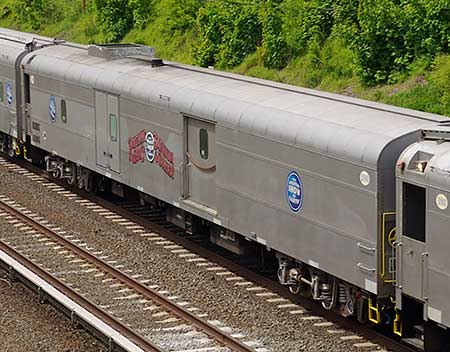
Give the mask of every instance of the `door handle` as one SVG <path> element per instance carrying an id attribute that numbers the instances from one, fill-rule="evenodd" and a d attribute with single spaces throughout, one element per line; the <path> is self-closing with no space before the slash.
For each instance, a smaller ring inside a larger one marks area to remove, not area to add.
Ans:
<path id="1" fill-rule="evenodd" d="M 372 273 L 375 273 L 376 271 L 376 269 L 374 268 L 370 268 L 361 263 L 357 263 L 357 267 L 363 270 L 364 271 Z"/>
<path id="2" fill-rule="evenodd" d="M 361 249 L 369 252 L 375 252 L 376 250 L 376 248 L 371 247 L 367 246 L 360 242 L 357 242 L 357 246 Z"/>

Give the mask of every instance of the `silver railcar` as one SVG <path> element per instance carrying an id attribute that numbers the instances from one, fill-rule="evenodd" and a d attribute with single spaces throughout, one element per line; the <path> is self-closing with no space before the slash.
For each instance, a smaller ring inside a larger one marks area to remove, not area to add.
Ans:
<path id="1" fill-rule="evenodd" d="M 21 132 L 15 134 L 10 132 L 12 104 L 6 99 L 0 102 L 0 125 L 6 147 L 23 145 L 30 155 L 37 151 L 37 159 L 45 157 L 47 168 L 55 176 L 89 190 L 106 179 L 117 193 L 126 185 L 138 191 L 144 201 L 163 201 L 167 204 L 169 218 L 182 227 L 193 226 L 193 218 L 206 220 L 212 241 L 245 256 L 244 239 L 253 241 L 276 254 L 279 261 L 279 280 L 293 291 L 310 295 L 328 309 L 336 309 L 346 316 L 357 315 L 362 321 L 366 311 L 371 322 L 392 324 L 396 334 L 401 334 L 400 307 L 394 303 L 398 275 L 396 265 L 399 260 L 395 246 L 396 191 L 395 172 L 397 159 L 404 150 L 421 136 L 421 130 L 445 121 L 444 117 L 241 76 L 162 61 L 154 57 L 152 49 L 135 45 L 83 46 L 39 37 L 23 49 L 31 35 L 1 29 L 0 52 L 13 49 L 16 59 L 0 57 L 0 78 L 5 95 L 5 82 L 19 80 L 21 94 L 11 90 L 18 112 L 16 119 Z M 21 43 L 12 42 L 15 37 L 27 38 Z"/>
<path id="2" fill-rule="evenodd" d="M 396 305 L 405 315 L 404 331 L 423 347 L 423 337 L 432 334 L 433 338 L 425 339 L 426 349 L 434 351 L 443 345 L 450 349 L 448 337 L 442 330 L 436 329 L 437 325 L 450 327 L 450 307 L 449 303 L 450 281 L 450 263 L 448 247 L 448 235 L 450 227 L 450 210 L 449 206 L 450 188 L 450 128 L 444 124 L 424 130 L 421 139 L 404 150 L 399 159 L 396 176 L 397 182 L 397 212 L 398 236 L 396 244 L 398 254 L 397 265 Z M 422 320 L 427 321 L 423 326 Z"/>

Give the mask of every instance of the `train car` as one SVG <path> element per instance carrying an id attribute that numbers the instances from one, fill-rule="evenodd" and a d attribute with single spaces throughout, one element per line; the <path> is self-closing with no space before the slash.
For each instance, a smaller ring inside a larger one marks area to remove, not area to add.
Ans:
<path id="1" fill-rule="evenodd" d="M 125 186 L 136 190 L 144 202 L 164 202 L 169 220 L 188 230 L 200 223 L 205 224 L 212 241 L 240 255 L 246 255 L 246 243 L 252 242 L 277 255 L 279 280 L 294 292 L 310 296 L 328 309 L 334 309 L 345 315 L 392 325 L 395 333 L 401 335 L 400 316 L 395 301 L 397 251 L 395 247 L 396 199 L 395 168 L 400 154 L 421 137 L 421 130 L 445 121 L 444 117 L 212 70 L 162 61 L 155 57 L 152 48 L 130 44 L 85 46 L 42 38 L 27 47 L 18 72 L 23 94 L 14 98 L 23 117 L 23 134 L 14 135 L 2 129 L 8 145 L 24 143 L 28 158 L 45 161 L 47 169 L 55 176 L 87 190 L 108 185 L 115 194 L 122 194 Z M 9 45 L 8 35 L 12 38 L 26 34 L 1 29 L 6 39 L 0 38 L 0 52 Z"/>
<path id="2" fill-rule="evenodd" d="M 397 170 L 397 213 L 398 235 L 396 246 L 398 254 L 396 285 L 396 307 L 404 313 L 403 326 L 404 336 L 415 345 L 428 351 L 441 351 L 442 346 L 446 346 L 446 351 L 450 350 L 450 342 L 444 330 L 450 326 L 450 307 L 449 303 L 450 281 L 450 265 L 448 249 L 448 234 L 450 227 L 450 211 L 449 207 L 450 187 L 450 126 L 440 125 L 423 131 L 423 137 L 404 151 L 399 159 Z"/>
<path id="3" fill-rule="evenodd" d="M 0 54 L 0 130 L 3 134 L 7 134 L 14 137 L 18 137 L 17 130 L 21 128 L 17 124 L 17 101 L 17 92 L 20 92 L 20 83 L 16 83 L 17 71 L 23 57 L 28 51 L 25 47 L 24 43 L 32 42 L 33 36 L 25 33 L 4 33 L 0 29 L 0 41 L 2 44 Z M 9 146 L 11 151 L 17 150 L 17 146 Z M 0 143 L 4 143 L 4 140 L 0 140 Z"/>

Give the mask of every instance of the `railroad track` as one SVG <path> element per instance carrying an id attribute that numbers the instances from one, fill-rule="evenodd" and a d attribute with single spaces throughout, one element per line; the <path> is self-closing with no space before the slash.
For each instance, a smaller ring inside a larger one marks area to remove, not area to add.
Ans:
<path id="1" fill-rule="evenodd" d="M 317 326 L 326 326 L 327 322 L 332 322 L 344 329 L 353 332 L 367 340 L 367 342 L 357 342 L 356 345 L 364 347 L 378 344 L 387 349 L 397 352 L 416 352 L 418 351 L 367 326 L 329 311 L 324 310 L 321 305 L 313 301 L 291 293 L 277 282 L 277 277 L 270 271 L 259 272 L 254 270 L 256 266 L 254 262 L 242 263 L 237 263 L 238 256 L 226 251 L 222 248 L 211 244 L 206 241 L 204 236 L 197 236 L 193 234 L 187 234 L 181 229 L 166 221 L 163 215 L 159 213 L 158 209 L 149 209 L 135 202 L 107 200 L 96 196 L 87 195 L 91 201 L 114 213 L 158 234 L 164 238 L 170 240 L 202 258 L 206 258 L 210 261 L 231 272 L 237 276 L 245 278 L 254 283 L 256 288 L 264 288 L 293 303 L 292 313 L 296 314 L 299 305 L 310 312 L 312 318 L 319 317 L 323 318 L 326 322 L 318 322 Z"/>
<path id="2" fill-rule="evenodd" d="M 90 252 L 88 248 L 75 244 L 65 232 L 48 224 L 46 220 L 32 213 L 7 197 L 0 195 L 0 224 L 13 226 L 18 230 L 2 234 L 0 245 L 1 251 L 13 258 L 60 291 L 68 293 L 70 297 L 89 309 L 92 313 L 146 351 L 214 350 L 219 351 L 256 351 L 242 342 L 201 318 L 201 314 L 197 314 L 183 307 L 183 302 L 175 302 L 145 282 L 129 276 L 112 263 L 102 260 L 100 252 Z M 175 323 L 172 328 L 161 329 L 161 324 L 167 325 L 167 323 Z M 157 343 L 149 342 L 159 335 Z"/>
<path id="3" fill-rule="evenodd" d="M 172 252 L 177 251 L 182 255 L 189 256 L 190 260 L 199 260 L 198 266 L 205 266 L 205 270 L 214 269 L 224 272 L 232 273 L 234 277 L 243 278 L 242 284 L 250 283 L 253 285 L 248 289 L 255 289 L 255 293 L 260 292 L 259 289 L 264 288 L 263 295 L 270 291 L 277 296 L 271 300 L 289 301 L 279 306 L 293 306 L 292 313 L 300 312 L 298 307 L 309 310 L 309 315 L 305 319 L 318 320 L 317 326 L 338 326 L 355 334 L 354 336 L 344 336 L 350 338 L 355 337 L 355 346 L 361 346 L 366 351 L 381 351 L 380 347 L 400 352 L 412 352 L 412 349 L 373 330 L 348 319 L 342 318 L 332 312 L 325 311 L 316 303 L 291 294 L 286 289 L 270 279 L 238 264 L 200 245 L 197 236 L 189 236 L 197 242 L 186 239 L 183 231 L 171 224 L 165 222 L 164 218 L 158 211 L 146 209 L 135 203 L 112 204 L 110 201 L 74 190 L 70 191 L 65 190 L 61 186 L 68 187 L 61 182 L 52 180 L 53 187 L 48 181 L 48 187 L 57 192 L 61 192 L 69 199 L 77 199 L 83 205 L 118 222 L 138 227 L 138 236 L 141 229 L 159 235 L 148 239 L 158 241 Z M 47 177 L 42 172 L 27 164 L 18 163 L 24 167 L 42 176 Z M 82 197 L 81 201 L 76 197 Z M 22 168 L 18 167 L 19 173 Z"/>

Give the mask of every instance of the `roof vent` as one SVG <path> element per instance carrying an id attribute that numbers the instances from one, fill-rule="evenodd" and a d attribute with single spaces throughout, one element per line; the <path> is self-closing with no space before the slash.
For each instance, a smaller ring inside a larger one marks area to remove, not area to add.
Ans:
<path id="1" fill-rule="evenodd" d="M 154 48 L 146 46 L 135 44 L 106 44 L 104 45 L 90 45 L 88 48 L 88 55 L 101 58 L 108 60 L 113 60 L 125 58 L 130 57 L 140 57 L 150 59 L 154 58 Z"/>
<path id="2" fill-rule="evenodd" d="M 442 124 L 425 129 L 422 130 L 423 138 L 424 139 L 431 140 L 435 140 L 439 142 L 450 141 L 450 126 L 445 123 L 442 123 Z"/>

